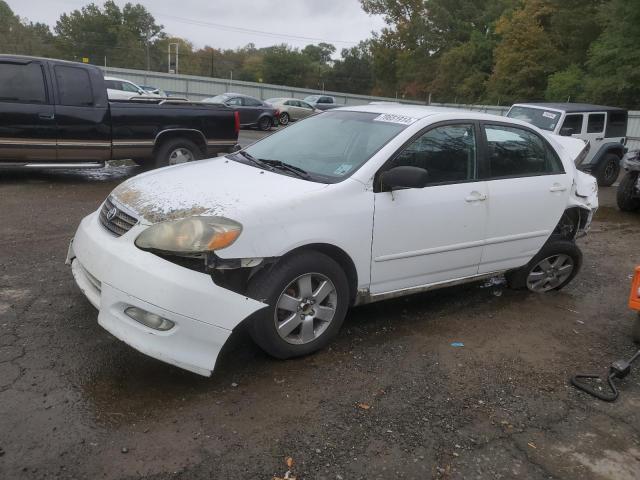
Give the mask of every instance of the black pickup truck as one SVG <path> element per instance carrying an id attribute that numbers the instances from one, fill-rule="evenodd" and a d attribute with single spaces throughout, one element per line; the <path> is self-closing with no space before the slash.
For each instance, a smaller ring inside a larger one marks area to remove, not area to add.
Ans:
<path id="1" fill-rule="evenodd" d="M 169 99 L 144 98 L 128 101 L 108 101 L 103 72 L 96 66 L 64 61 L 22 56 L 0 55 L 0 167 L 81 167 L 102 166 L 107 159 L 131 159 L 138 163 L 157 167 L 214 156 L 219 153 L 233 151 L 237 142 L 239 127 L 238 115 L 230 107 Z"/>

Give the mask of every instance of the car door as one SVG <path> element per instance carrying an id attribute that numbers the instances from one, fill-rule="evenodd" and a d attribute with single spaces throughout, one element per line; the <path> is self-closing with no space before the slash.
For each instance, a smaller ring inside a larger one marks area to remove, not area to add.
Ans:
<path id="1" fill-rule="evenodd" d="M 0 161 L 24 162 L 41 161 L 56 161 L 56 146 L 57 133 L 51 85 L 47 83 L 43 63 L 36 60 L 12 60 L 0 62 Z"/>
<path id="2" fill-rule="evenodd" d="M 560 159 L 549 143 L 538 133 L 525 127 L 491 122 L 482 124 L 482 135 L 484 155 L 480 170 L 480 178 L 485 179 L 488 191 L 486 236 L 479 273 L 486 273 L 514 268 L 524 265 L 537 253 L 552 233 L 566 207 L 573 179 L 565 173 Z"/>
<path id="3" fill-rule="evenodd" d="M 261 114 L 263 113 L 264 107 L 261 101 L 248 97 L 243 97 L 242 100 L 243 104 L 243 108 L 246 112 L 245 117 L 248 118 L 248 124 L 256 124 Z"/>
<path id="4" fill-rule="evenodd" d="M 476 275 L 481 258 L 487 213 L 486 206 L 487 191 L 485 182 L 477 179 L 477 165 L 478 153 L 477 142 L 479 125 L 474 122 L 466 121 L 433 126 L 422 132 L 400 150 L 377 174 L 397 166 L 412 166 L 427 169 L 430 184 L 424 188 L 387 191 L 376 181 L 371 273 L 371 293 L 375 294 L 412 288 Z"/>
<path id="5" fill-rule="evenodd" d="M 111 155 L 111 131 L 108 106 L 104 91 L 94 91 L 89 69 L 67 65 L 56 65 L 51 68 L 58 92 L 55 109 L 58 132 L 58 160 L 80 162 L 101 162 L 109 159 Z M 98 86 L 104 88 L 101 80 Z M 96 76 L 101 74 L 92 72 Z"/>
<path id="6" fill-rule="evenodd" d="M 590 143 L 590 149 L 587 156 L 582 164 L 586 165 L 590 164 L 597 153 L 605 142 L 605 127 L 607 123 L 607 112 L 596 112 L 587 114 L 586 125 L 586 132 L 580 137 Z"/>
<path id="7" fill-rule="evenodd" d="M 303 101 L 298 101 L 299 107 L 298 119 L 299 118 L 305 118 L 313 114 L 314 110 L 312 106 L 307 103 Z"/>

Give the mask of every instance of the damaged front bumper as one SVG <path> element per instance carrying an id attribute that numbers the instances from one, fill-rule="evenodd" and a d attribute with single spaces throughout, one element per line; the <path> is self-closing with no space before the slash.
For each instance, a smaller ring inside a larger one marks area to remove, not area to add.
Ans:
<path id="1" fill-rule="evenodd" d="M 97 212 L 82 220 L 70 247 L 67 260 L 72 266 L 72 271 L 77 284 L 93 305 L 99 310 L 98 321 L 100 325 L 121 340 L 145 354 L 201 375 L 209 376 L 214 369 L 218 354 L 234 328 L 246 318 L 267 305 L 218 286 L 212 281 L 211 276 L 179 266 L 135 247 L 133 241 L 144 227 L 139 225 L 117 239 L 100 225 Z M 169 321 L 173 326 L 166 330 L 158 330 L 136 320 L 124 311 L 132 307 Z"/>

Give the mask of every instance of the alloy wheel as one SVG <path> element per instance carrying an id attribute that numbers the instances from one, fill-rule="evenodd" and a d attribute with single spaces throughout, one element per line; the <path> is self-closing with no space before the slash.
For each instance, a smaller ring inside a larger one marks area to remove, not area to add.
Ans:
<path id="1" fill-rule="evenodd" d="M 335 316 L 337 303 L 337 291 L 332 281 L 324 275 L 317 273 L 308 273 L 298 277 L 289 284 L 280 295 L 277 301 L 274 316 L 275 325 L 279 336 L 288 343 L 301 345 L 309 343 L 320 337 L 327 329 Z"/>
<path id="2" fill-rule="evenodd" d="M 187 148 L 179 147 L 172 151 L 169 156 L 169 165 L 175 165 L 192 161 L 194 160 L 194 156 L 192 152 Z"/>
<path id="3" fill-rule="evenodd" d="M 534 292 L 545 292 L 556 288 L 563 284 L 571 275 L 575 267 L 574 261 L 569 255 L 563 254 L 556 254 L 548 257 L 542 260 L 531 269 L 527 277 L 526 283 L 528 289 Z"/>

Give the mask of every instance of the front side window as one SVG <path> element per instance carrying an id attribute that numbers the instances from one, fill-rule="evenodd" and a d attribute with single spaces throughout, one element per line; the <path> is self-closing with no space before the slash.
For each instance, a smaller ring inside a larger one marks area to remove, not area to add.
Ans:
<path id="1" fill-rule="evenodd" d="M 47 102 L 43 73 L 40 64 L 34 62 L 26 64 L 0 63 L 0 101 L 7 102 L 35 103 L 39 104 Z"/>
<path id="2" fill-rule="evenodd" d="M 407 127 L 406 124 L 383 120 L 383 115 L 373 113 L 342 111 L 335 111 L 309 117 L 259 141 L 244 150 L 258 160 L 276 160 L 302 169 L 309 173 L 313 180 L 325 183 L 334 183 L 349 176 L 365 163 L 380 149 Z M 242 161 L 242 156 L 238 155 L 232 158 Z"/>
<path id="3" fill-rule="evenodd" d="M 90 80 L 88 72 L 84 69 L 75 67 L 57 65 L 55 68 L 55 73 L 58 86 L 60 104 L 67 106 L 93 106 L 93 94 Z"/>
<path id="4" fill-rule="evenodd" d="M 423 134 L 398 154 L 386 169 L 401 166 L 412 166 L 421 168 L 426 170 L 428 174 L 429 184 L 439 184 L 469 181 L 475 179 L 476 163 L 476 150 L 475 130 L 473 124 L 457 124 L 437 127 L 430 130 Z"/>
<path id="5" fill-rule="evenodd" d="M 557 156 L 541 137 L 533 132 L 516 127 L 511 127 L 495 125 L 487 125 L 484 129 L 487 147 L 488 172 L 482 177 L 491 178 L 517 177 L 526 176 L 559 173 L 563 172 L 562 164 Z"/>
<path id="6" fill-rule="evenodd" d="M 225 102 L 227 105 L 238 106 L 242 106 L 242 99 L 237 97 L 233 98 L 232 98 L 225 100 Z"/>
<path id="7" fill-rule="evenodd" d="M 582 114 L 567 114 L 560 130 L 560 134 L 564 136 L 570 136 L 575 134 L 579 134 L 582 132 L 583 116 Z"/>
<path id="8" fill-rule="evenodd" d="M 133 84 L 128 82 L 124 82 L 122 83 L 123 87 L 124 92 L 125 91 L 139 93 L 139 89 Z"/>
<path id="9" fill-rule="evenodd" d="M 605 123 L 605 113 L 599 113 L 597 114 L 589 114 L 588 118 L 587 133 L 601 133 L 604 131 Z"/>

